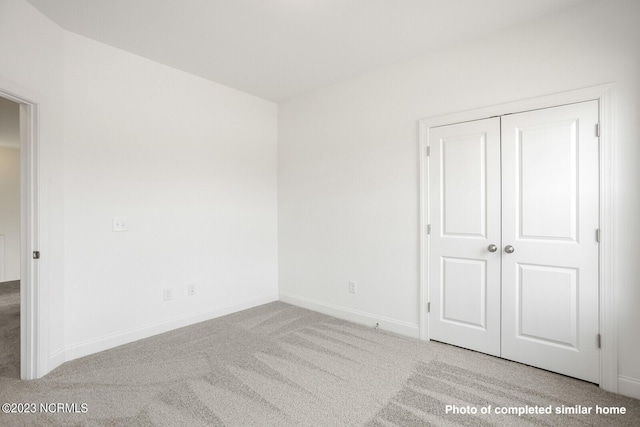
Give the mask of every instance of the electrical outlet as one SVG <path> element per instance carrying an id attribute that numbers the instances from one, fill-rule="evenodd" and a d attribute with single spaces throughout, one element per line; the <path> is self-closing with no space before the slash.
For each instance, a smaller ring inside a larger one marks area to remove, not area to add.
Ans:
<path id="1" fill-rule="evenodd" d="M 356 294 L 357 290 L 357 282 L 353 281 L 349 281 L 348 288 L 349 293 Z"/>
<path id="2" fill-rule="evenodd" d="M 188 287 L 188 295 L 191 296 L 195 295 L 196 291 L 196 285 L 194 284 L 189 284 Z"/>
<path id="3" fill-rule="evenodd" d="M 170 288 L 164 288 L 163 291 L 163 300 L 166 301 L 172 300 L 172 289 Z"/>

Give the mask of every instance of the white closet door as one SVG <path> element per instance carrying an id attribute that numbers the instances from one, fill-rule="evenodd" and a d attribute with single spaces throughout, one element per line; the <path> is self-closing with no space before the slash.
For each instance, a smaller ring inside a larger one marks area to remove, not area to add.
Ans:
<path id="1" fill-rule="evenodd" d="M 599 352 L 597 342 L 599 310 L 598 283 L 598 245 L 595 234 L 599 224 L 598 138 L 595 133 L 598 120 L 598 101 L 583 103 L 503 116 L 502 121 L 502 339 L 502 357 L 589 381 L 599 383 Z"/>
<path id="2" fill-rule="evenodd" d="M 429 338 L 498 356 L 500 351 L 500 118 L 488 119 L 429 129 L 430 156 L 429 167 L 429 213 L 431 228 L 429 239 L 430 250 L 429 265 L 430 301 Z M 497 246 L 497 252 L 490 252 L 488 248 L 492 244 Z"/>

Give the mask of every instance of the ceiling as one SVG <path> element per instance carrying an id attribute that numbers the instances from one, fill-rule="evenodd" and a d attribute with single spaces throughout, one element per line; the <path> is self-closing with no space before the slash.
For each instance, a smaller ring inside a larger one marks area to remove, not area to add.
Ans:
<path id="1" fill-rule="evenodd" d="M 118 48 L 260 97 L 277 102 L 331 83 L 350 78 L 374 69 L 426 55 L 429 51 L 469 40 L 554 13 L 586 0 L 55 0 L 28 0 L 32 5 L 67 30 Z"/>

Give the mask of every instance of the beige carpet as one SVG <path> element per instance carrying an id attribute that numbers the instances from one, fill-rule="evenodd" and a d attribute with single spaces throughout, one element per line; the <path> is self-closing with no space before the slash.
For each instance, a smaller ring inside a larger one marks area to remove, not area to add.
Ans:
<path id="1" fill-rule="evenodd" d="M 2 378 L 6 377 L 11 378 L 18 378 L 20 374 L 20 288 L 20 281 L 11 281 L 9 282 L 0 282 L 0 387 L 2 384 Z"/>
<path id="2" fill-rule="evenodd" d="M 461 425 L 604 426 L 640 426 L 640 402 L 605 392 L 594 385 L 515 363 L 438 343 L 426 343 L 375 330 L 282 303 L 276 302 L 160 335 L 67 363 L 40 380 L 27 382 L 18 381 L 12 369 L 0 369 L 0 402 L 76 404 L 77 413 L 43 413 L 40 409 L 34 414 L 0 414 L 0 426 L 80 425 L 85 426 L 450 426 Z M 446 414 L 446 405 L 480 407 L 553 407 L 626 407 L 625 415 L 465 415 Z"/>

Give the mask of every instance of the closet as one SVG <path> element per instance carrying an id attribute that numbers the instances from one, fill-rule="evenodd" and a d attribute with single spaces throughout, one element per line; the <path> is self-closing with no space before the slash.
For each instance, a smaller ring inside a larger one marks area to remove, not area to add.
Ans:
<path id="1" fill-rule="evenodd" d="M 427 270 L 429 311 L 429 338 L 597 383 L 599 379 L 599 284 L 598 280 L 599 174 L 598 101 L 583 102 L 428 128 L 428 205 L 429 225 Z"/>

